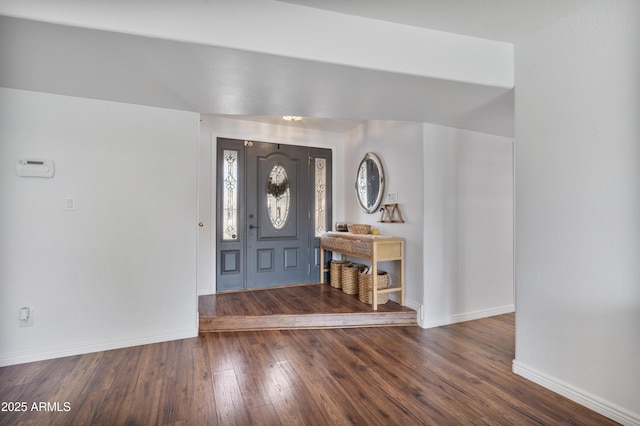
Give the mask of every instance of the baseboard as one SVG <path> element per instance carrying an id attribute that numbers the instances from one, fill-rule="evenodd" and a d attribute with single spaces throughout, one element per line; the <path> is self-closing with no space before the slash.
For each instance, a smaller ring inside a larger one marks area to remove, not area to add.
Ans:
<path id="1" fill-rule="evenodd" d="M 538 370 L 534 369 L 514 360 L 512 364 L 512 371 L 517 374 L 548 389 L 584 406 L 617 422 L 629 426 L 640 426 L 640 414 L 634 413 L 627 410 L 590 393 L 569 384 Z"/>
<path id="2" fill-rule="evenodd" d="M 197 295 L 200 296 L 211 295 L 216 293 L 214 288 L 212 287 L 206 287 L 204 288 L 198 288 L 197 291 Z"/>
<path id="3" fill-rule="evenodd" d="M 407 300 L 405 300 L 405 306 L 411 309 L 416 311 L 416 318 L 418 325 L 420 325 L 422 308 L 422 305 L 413 301 Z M 390 295 L 390 300 L 392 300 Z"/>
<path id="4" fill-rule="evenodd" d="M 122 339 L 115 339 L 89 342 L 84 344 L 59 346 L 46 348 L 38 350 L 19 352 L 0 355 L 0 367 L 71 356 L 136 346 L 195 337 L 198 335 L 198 329 L 195 327 L 176 331 L 156 334 L 144 335 Z"/>
<path id="5" fill-rule="evenodd" d="M 490 317 L 514 312 L 515 310 L 515 305 L 508 305 L 506 306 L 498 307 L 485 310 L 453 315 L 445 318 L 435 320 L 421 321 L 419 319 L 419 325 L 423 328 L 430 328 L 453 324 L 468 321 Z"/>

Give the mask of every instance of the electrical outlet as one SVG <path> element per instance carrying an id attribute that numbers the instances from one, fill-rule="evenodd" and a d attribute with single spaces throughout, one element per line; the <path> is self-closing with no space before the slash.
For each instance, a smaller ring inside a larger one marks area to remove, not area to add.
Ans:
<path id="1" fill-rule="evenodd" d="M 26 307 L 24 307 L 19 310 L 19 327 L 30 327 L 34 326 L 34 312 L 32 308 Z"/>
<path id="2" fill-rule="evenodd" d="M 67 196 L 66 198 L 65 196 L 65 210 L 70 211 L 76 210 L 75 209 L 75 200 L 71 196 Z"/>
<path id="3" fill-rule="evenodd" d="M 398 194 L 395 190 L 394 192 L 389 192 L 387 195 L 386 203 L 397 203 L 398 201 Z"/>

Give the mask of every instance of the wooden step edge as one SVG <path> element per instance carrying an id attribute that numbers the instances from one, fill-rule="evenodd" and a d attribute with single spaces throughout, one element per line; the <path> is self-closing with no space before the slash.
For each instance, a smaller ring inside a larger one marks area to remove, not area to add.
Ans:
<path id="1" fill-rule="evenodd" d="M 392 326 L 417 326 L 416 312 L 375 312 L 375 316 L 370 313 L 325 314 L 279 315 L 255 316 L 201 317 L 199 323 L 199 332 L 255 331 L 264 330 L 282 330 L 305 329 L 373 327 Z"/>

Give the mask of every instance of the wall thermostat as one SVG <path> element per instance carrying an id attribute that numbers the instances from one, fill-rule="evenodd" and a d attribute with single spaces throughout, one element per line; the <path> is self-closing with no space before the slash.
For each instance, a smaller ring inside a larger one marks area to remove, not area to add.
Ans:
<path id="1" fill-rule="evenodd" d="M 29 159 L 20 159 L 16 164 L 16 168 L 18 176 L 29 177 L 46 177 L 48 178 L 53 177 L 55 169 L 54 162 L 51 160 Z"/>

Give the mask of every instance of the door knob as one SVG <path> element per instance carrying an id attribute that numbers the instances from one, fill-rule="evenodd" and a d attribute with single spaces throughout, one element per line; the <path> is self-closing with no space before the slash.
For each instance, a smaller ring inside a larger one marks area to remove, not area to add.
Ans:
<path id="1" fill-rule="evenodd" d="M 249 224 L 249 229 L 257 229 L 260 227 L 256 226 L 255 226 L 251 224 L 250 226 Z"/>
<path id="2" fill-rule="evenodd" d="M 204 227 L 204 223 L 202 221 L 198 223 L 198 227 Z"/>

